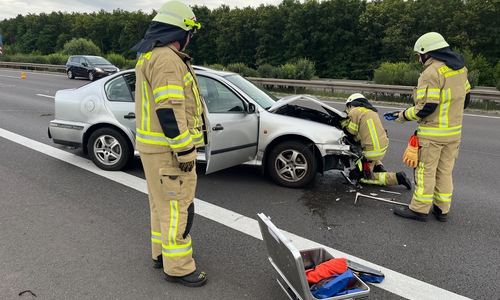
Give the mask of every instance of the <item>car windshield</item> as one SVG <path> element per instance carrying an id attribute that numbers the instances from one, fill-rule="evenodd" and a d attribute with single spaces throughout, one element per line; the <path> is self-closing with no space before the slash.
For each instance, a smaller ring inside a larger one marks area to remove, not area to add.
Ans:
<path id="1" fill-rule="evenodd" d="M 241 76 L 236 74 L 237 75 L 230 75 L 225 78 L 234 84 L 248 95 L 261 106 L 266 109 L 272 106 L 279 99 L 273 95 L 265 89 L 259 87 Z"/>
<path id="2" fill-rule="evenodd" d="M 112 65 L 111 63 L 102 57 L 87 57 L 87 58 L 92 64 L 99 65 Z"/>

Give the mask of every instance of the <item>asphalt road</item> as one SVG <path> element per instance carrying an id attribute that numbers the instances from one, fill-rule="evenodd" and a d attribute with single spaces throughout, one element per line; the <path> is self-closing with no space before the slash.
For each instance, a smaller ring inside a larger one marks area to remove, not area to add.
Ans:
<path id="1" fill-rule="evenodd" d="M 203 165 L 199 165 L 195 223 L 192 230 L 194 254 L 198 267 L 208 272 L 209 282 L 203 288 L 189 288 L 163 281 L 161 271 L 151 268 L 149 214 L 144 177 L 140 160 L 124 172 L 105 172 L 98 169 L 76 149 L 56 145 L 47 136 L 47 127 L 54 114 L 53 96 L 58 89 L 78 87 L 89 82 L 83 79 L 70 80 L 61 75 L 26 72 L 26 79 L 21 79 L 21 71 L 0 69 L 0 193 L 0 299 L 66 299 L 288 299 L 276 282 L 277 274 L 269 262 L 256 220 L 257 213 L 264 213 L 301 249 L 324 247 L 336 257 L 345 257 L 380 269 L 387 275 L 383 283 L 371 285 L 370 299 L 500 299 L 500 256 L 498 183 L 500 131 L 499 116 L 468 112 L 464 117 L 463 140 L 454 173 L 455 193 L 448 223 L 441 223 L 432 218 L 426 224 L 393 216 L 394 205 L 363 198 L 354 206 L 355 190 L 346 185 L 338 172 L 330 170 L 305 189 L 288 189 L 280 187 L 251 167 L 239 166 L 207 175 L 203 174 Z M 384 121 L 391 143 L 384 164 L 389 171 L 412 171 L 400 161 L 409 136 L 414 131 L 415 123 L 398 124 Z M 398 195 L 382 193 L 380 187 L 365 185 L 360 193 L 371 193 L 409 203 L 412 193 L 401 186 L 382 188 L 402 193 Z M 395 107 L 377 105 L 380 114 Z M 334 107 L 343 108 L 340 101 L 328 101 Z"/>

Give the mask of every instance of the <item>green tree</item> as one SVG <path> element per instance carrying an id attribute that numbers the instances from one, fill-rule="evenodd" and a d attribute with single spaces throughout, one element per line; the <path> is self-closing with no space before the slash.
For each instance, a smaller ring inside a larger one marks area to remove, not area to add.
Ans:
<path id="1" fill-rule="evenodd" d="M 99 56 L 101 55 L 101 51 L 100 50 L 92 41 L 81 38 L 77 39 L 76 40 L 75 38 L 65 44 L 63 49 L 61 53 L 64 55 L 95 55 Z"/>

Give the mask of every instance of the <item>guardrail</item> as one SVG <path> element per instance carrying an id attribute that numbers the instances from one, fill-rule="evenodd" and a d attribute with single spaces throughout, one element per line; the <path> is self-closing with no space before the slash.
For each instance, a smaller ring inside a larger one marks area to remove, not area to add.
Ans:
<path id="1" fill-rule="evenodd" d="M 414 86 L 389 85 L 373 84 L 356 81 L 330 80 L 296 80 L 284 79 L 266 78 L 248 77 L 249 80 L 257 84 L 269 86 L 276 86 L 293 87 L 297 94 L 297 88 L 305 88 L 330 90 L 333 97 L 334 90 L 341 91 L 349 91 L 365 93 L 374 93 L 376 100 L 377 93 L 408 94 L 413 94 Z M 0 62 L 0 66 L 10 67 L 24 69 L 35 70 L 39 69 L 46 70 L 65 71 L 65 65 L 59 65 L 37 64 L 29 63 L 7 62 Z M 476 89 L 471 89 L 471 99 L 483 100 L 487 109 L 489 101 L 500 102 L 500 91 L 496 90 Z"/>
<path id="2" fill-rule="evenodd" d="M 41 64 L 30 63 L 12 62 L 4 62 L 0 61 L 0 66 L 7 67 L 23 69 L 30 70 L 48 70 L 61 71 L 65 71 L 66 69 L 65 65 L 61 65 Z"/>

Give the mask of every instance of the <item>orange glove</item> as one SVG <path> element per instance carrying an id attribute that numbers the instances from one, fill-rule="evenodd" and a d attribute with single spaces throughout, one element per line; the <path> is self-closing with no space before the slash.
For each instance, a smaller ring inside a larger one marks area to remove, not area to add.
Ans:
<path id="1" fill-rule="evenodd" d="M 403 162 L 407 165 L 412 168 L 416 167 L 418 163 L 418 138 L 416 135 L 412 135 L 409 140 L 408 145 L 404 153 L 403 158 Z"/>

